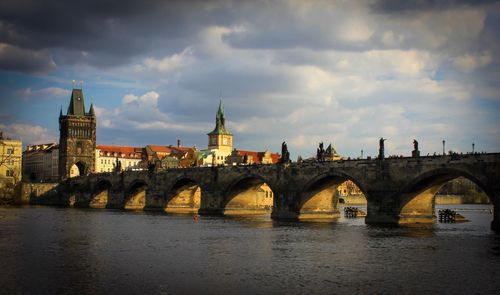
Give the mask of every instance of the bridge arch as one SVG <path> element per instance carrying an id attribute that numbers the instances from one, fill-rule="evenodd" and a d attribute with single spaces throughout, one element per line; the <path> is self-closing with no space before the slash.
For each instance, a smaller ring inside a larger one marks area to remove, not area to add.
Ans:
<path id="1" fill-rule="evenodd" d="M 80 206 L 82 198 L 83 192 L 83 186 L 81 183 L 77 182 L 70 182 L 65 206 L 66 205 L 73 207 L 74 206 Z"/>
<path id="2" fill-rule="evenodd" d="M 402 189 L 399 198 L 399 223 L 413 223 L 417 222 L 424 223 L 432 223 L 436 221 L 435 210 L 435 203 L 436 193 L 440 190 L 443 185 L 452 180 L 461 177 L 468 179 L 477 185 L 488 197 L 493 204 L 497 203 L 493 192 L 487 184 L 485 180 L 478 177 L 467 171 L 451 168 L 438 168 L 424 173 L 418 176 L 406 184 Z M 498 210 L 495 205 L 494 211 Z"/>
<path id="3" fill-rule="evenodd" d="M 131 183 L 125 191 L 123 202 L 123 208 L 126 209 L 137 210 L 144 209 L 146 202 L 146 196 L 148 188 L 150 187 L 147 181 L 140 179 L 136 179 Z"/>
<path id="4" fill-rule="evenodd" d="M 271 183 L 262 176 L 254 174 L 245 174 L 237 177 L 228 184 L 223 194 L 222 207 L 224 210 L 224 215 L 270 215 L 275 205 L 274 191 Z"/>
<path id="5" fill-rule="evenodd" d="M 89 207 L 92 208 L 105 208 L 108 206 L 109 194 L 112 187 L 112 183 L 109 180 L 105 179 L 98 179 L 91 194 L 91 198 L 89 203 Z"/>
<path id="6" fill-rule="evenodd" d="M 360 189 L 362 193 L 366 196 L 366 191 L 363 185 L 353 177 L 345 173 L 334 171 L 320 174 L 313 177 L 303 185 L 299 192 L 299 197 L 297 201 L 295 210 L 299 219 L 335 219 L 340 217 L 339 206 L 339 194 L 338 189 L 340 185 L 347 181 L 350 181 Z"/>
<path id="7" fill-rule="evenodd" d="M 200 208 L 201 202 L 201 193 L 202 189 L 200 184 L 192 178 L 186 177 L 179 177 L 167 191 L 165 196 L 164 211 L 168 213 L 197 213 Z"/>

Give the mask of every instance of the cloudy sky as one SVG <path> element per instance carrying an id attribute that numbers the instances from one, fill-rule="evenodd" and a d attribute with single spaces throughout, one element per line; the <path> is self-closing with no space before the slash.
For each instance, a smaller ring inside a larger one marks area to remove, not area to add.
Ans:
<path id="1" fill-rule="evenodd" d="M 2 0 L 0 6 L 0 127 L 8 136 L 21 138 L 25 144 L 58 141 L 58 116 L 60 108 L 67 109 L 73 80 L 83 80 L 87 109 L 92 101 L 98 116 L 97 143 L 118 145 L 175 144 L 177 137 L 186 145 L 206 148 L 208 134 L 213 128 L 220 94 L 225 104 L 227 128 L 233 132 L 235 146 L 242 149 L 279 151 L 282 141 L 286 140 L 293 158 L 312 156 L 319 142 L 333 143 L 339 153 L 346 156 L 376 155 L 379 137 L 387 138 L 386 154 L 410 155 L 414 138 L 419 141 L 422 154 L 441 152 L 444 138 L 447 150 L 469 152 L 473 141 L 478 151 L 500 152 L 500 3 L 493 1 L 442 1 L 430 0 L 408 1 L 305 1 L 293 0 L 271 1 L 101 1 Z"/>

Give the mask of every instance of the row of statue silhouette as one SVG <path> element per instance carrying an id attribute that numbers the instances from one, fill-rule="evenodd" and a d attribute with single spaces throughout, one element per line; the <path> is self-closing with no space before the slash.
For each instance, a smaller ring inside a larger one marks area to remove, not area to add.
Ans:
<path id="1" fill-rule="evenodd" d="M 320 142 L 316 154 L 316 160 L 319 162 L 324 162 L 328 157 L 332 157 L 332 149 L 325 151 L 323 142 Z M 286 142 L 282 142 L 280 163 L 289 163 L 291 162 L 289 153 Z M 385 140 L 382 136 L 379 141 L 379 159 L 384 159 L 385 150 L 384 145 Z M 412 157 L 419 157 L 420 153 L 418 145 L 418 141 L 414 139 L 413 142 L 413 146 Z"/>

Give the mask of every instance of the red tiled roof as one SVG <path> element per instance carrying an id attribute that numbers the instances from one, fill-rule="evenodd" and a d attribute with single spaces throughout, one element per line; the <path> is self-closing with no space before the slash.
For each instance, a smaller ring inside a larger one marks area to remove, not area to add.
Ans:
<path id="1" fill-rule="evenodd" d="M 152 151 L 154 152 L 167 153 L 171 153 L 171 148 L 170 148 L 166 146 L 161 146 L 151 145 L 146 146 Z"/>
<path id="2" fill-rule="evenodd" d="M 241 156 L 246 156 L 244 155 L 251 156 L 252 156 L 252 161 L 257 164 L 261 164 L 262 160 L 265 155 L 265 152 L 246 151 L 242 150 L 238 150 L 238 154 Z M 280 157 L 280 155 L 276 153 L 271 153 L 270 156 L 271 154 L 272 163 L 277 163 Z"/>

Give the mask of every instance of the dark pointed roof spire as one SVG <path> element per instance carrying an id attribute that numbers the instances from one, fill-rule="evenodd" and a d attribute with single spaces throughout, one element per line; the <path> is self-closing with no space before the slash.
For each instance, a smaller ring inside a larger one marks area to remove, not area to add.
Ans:
<path id="1" fill-rule="evenodd" d="M 93 117 L 95 117 L 95 113 L 93 105 L 93 104 L 92 102 L 90 107 L 89 114 L 89 115 Z"/>
<path id="2" fill-rule="evenodd" d="M 85 111 L 84 98 L 82 89 L 75 89 L 75 87 L 72 91 L 70 103 L 68 109 L 67 115 L 80 116 L 85 116 Z"/>
<path id="3" fill-rule="evenodd" d="M 231 135 L 231 133 L 225 129 L 225 124 L 224 107 L 222 101 L 222 96 L 220 99 L 218 110 L 216 114 L 216 124 L 215 129 L 211 132 L 208 134 L 224 134 Z"/>

